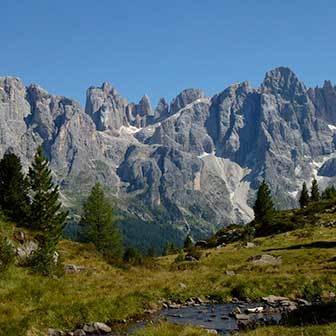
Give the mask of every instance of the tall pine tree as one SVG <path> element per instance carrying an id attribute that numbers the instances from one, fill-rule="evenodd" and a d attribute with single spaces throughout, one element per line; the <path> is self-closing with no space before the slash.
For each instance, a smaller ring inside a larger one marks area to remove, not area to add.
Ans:
<path id="1" fill-rule="evenodd" d="M 303 208 L 309 204 L 310 199 L 307 187 L 305 181 L 302 186 L 302 188 L 299 200 L 300 206 L 302 208 Z"/>
<path id="2" fill-rule="evenodd" d="M 13 153 L 7 152 L 4 155 L 0 162 L 0 206 L 4 213 L 12 220 L 19 224 L 25 224 L 29 215 L 29 201 L 28 190 L 29 186 L 27 178 L 25 177 L 23 173 L 20 159 Z"/>
<path id="3" fill-rule="evenodd" d="M 312 182 L 311 191 L 311 200 L 312 202 L 316 202 L 320 200 L 320 196 L 318 184 L 316 179 L 315 176 Z"/>
<path id="4" fill-rule="evenodd" d="M 90 194 L 83 206 L 83 215 L 81 219 L 81 223 L 83 227 L 85 238 L 89 241 L 94 243 L 96 247 L 109 262 L 117 260 L 121 258 L 123 253 L 122 238 L 120 233 L 116 225 L 116 221 L 110 201 L 106 198 L 103 190 L 100 184 L 98 182 L 92 189 Z"/>
<path id="5" fill-rule="evenodd" d="M 43 156 L 42 147 L 39 147 L 33 161 L 32 165 L 29 170 L 29 180 L 32 193 L 32 197 L 30 223 L 31 228 L 38 231 L 39 249 L 35 254 L 32 262 L 34 267 L 37 271 L 47 275 L 53 273 L 56 265 L 56 253 L 57 245 L 61 236 L 65 223 L 67 212 L 61 211 L 62 204 L 59 200 L 59 196 L 58 185 L 54 185 L 52 179 L 51 171 L 48 165 L 48 160 Z"/>
<path id="6" fill-rule="evenodd" d="M 253 208 L 255 216 L 256 221 L 268 221 L 272 216 L 274 212 L 274 206 L 269 188 L 264 179 L 260 186 L 257 193 L 257 197 Z"/>

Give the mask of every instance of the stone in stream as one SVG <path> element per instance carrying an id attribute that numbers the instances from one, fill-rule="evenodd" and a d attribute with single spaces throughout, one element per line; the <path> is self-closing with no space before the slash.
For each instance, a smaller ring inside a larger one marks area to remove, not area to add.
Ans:
<path id="1" fill-rule="evenodd" d="M 246 314 L 239 314 L 235 313 L 234 316 L 237 320 L 248 320 L 251 318 Z"/>
<path id="2" fill-rule="evenodd" d="M 254 313 L 262 313 L 264 311 L 264 307 L 256 307 L 254 308 L 249 308 L 245 309 L 245 312 L 249 314 Z"/>
<path id="3" fill-rule="evenodd" d="M 286 297 L 277 296 L 273 295 L 270 295 L 266 297 L 262 297 L 262 300 L 268 304 L 280 303 L 280 302 L 284 301 L 288 301 L 290 300 Z"/>

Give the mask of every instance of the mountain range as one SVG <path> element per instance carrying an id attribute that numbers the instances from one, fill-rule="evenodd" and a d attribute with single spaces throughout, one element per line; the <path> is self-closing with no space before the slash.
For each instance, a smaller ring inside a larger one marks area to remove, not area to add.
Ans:
<path id="1" fill-rule="evenodd" d="M 35 83 L 26 87 L 21 80 L 13 77 L 0 77 L 0 156 L 10 149 L 19 155 L 26 170 L 38 145 L 42 145 L 49 160 L 55 179 L 60 185 L 64 204 L 72 210 L 74 223 L 78 217 L 80 204 L 96 181 L 100 181 L 113 199 L 121 217 L 121 226 L 128 242 L 147 248 L 154 238 L 162 243 L 166 240 L 180 242 L 188 232 L 198 239 L 204 238 L 220 227 L 233 223 L 246 223 L 253 218 L 252 206 L 256 188 L 263 179 L 269 182 L 277 208 L 288 208 L 297 206 L 298 193 L 304 180 L 309 183 L 316 175 L 321 189 L 336 181 L 336 87 L 326 80 L 323 87 L 307 88 L 289 68 L 280 67 L 266 73 L 265 78 L 259 88 L 253 88 L 247 81 L 232 85 L 211 97 L 207 97 L 201 89 L 187 89 L 178 94 L 170 103 L 162 97 L 154 109 L 151 104 L 149 97 L 144 95 L 138 103 L 131 103 L 121 96 L 111 84 L 103 83 L 101 87 L 91 87 L 87 90 L 85 108 L 72 99 L 50 94 Z M 139 241 L 139 231 L 142 237 Z"/>

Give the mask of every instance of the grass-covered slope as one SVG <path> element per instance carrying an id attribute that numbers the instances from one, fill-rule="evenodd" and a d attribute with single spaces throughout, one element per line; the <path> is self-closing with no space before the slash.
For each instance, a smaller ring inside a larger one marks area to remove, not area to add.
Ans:
<path id="1" fill-rule="evenodd" d="M 308 224 L 301 228 L 292 231 L 254 239 L 255 247 L 246 248 L 242 242 L 231 243 L 224 247 L 205 250 L 200 261 L 175 263 L 176 255 L 156 258 L 145 266 L 117 268 L 107 264 L 90 244 L 84 244 L 63 240 L 60 244 L 60 252 L 65 264 L 74 264 L 83 268 L 79 273 L 66 273 L 62 278 L 49 278 L 33 274 L 28 269 L 12 265 L 8 271 L 0 276 L 0 335 L 44 335 L 48 327 L 70 330 L 80 323 L 97 321 L 108 322 L 134 317 L 143 314 L 145 310 L 159 308 L 161 299 L 184 300 L 190 297 L 209 297 L 224 301 L 229 300 L 234 296 L 242 298 L 256 300 L 269 294 L 310 299 L 317 295 L 327 298 L 336 291 L 336 228 L 332 224 L 336 219 L 332 206 L 312 212 L 311 208 L 307 214 L 300 212 L 295 216 L 303 216 Z M 252 331 L 247 335 L 321 335 L 336 335 L 336 324 L 324 326 L 297 328 L 270 327 Z M 139 335 L 203 335 L 204 331 L 189 327 L 178 327 L 163 323 L 138 332 Z M 258 266 L 252 263 L 252 258 L 263 254 L 281 256 L 282 264 Z M 1 221 L 1 233 L 12 237 L 14 226 Z M 277 220 L 280 224 L 280 215 L 288 222 L 298 210 L 279 213 Z"/>

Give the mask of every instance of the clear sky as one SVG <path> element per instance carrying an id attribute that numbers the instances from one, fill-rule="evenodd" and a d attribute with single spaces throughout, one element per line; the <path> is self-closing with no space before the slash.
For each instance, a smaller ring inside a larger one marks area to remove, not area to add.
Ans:
<path id="1" fill-rule="evenodd" d="M 129 100 L 137 102 L 144 93 L 148 94 L 155 106 L 159 97 L 163 96 L 170 99 L 184 88 L 201 87 L 210 95 L 221 91 L 231 83 L 248 80 L 254 85 L 259 85 L 266 71 L 281 65 L 290 66 L 308 86 L 322 85 L 324 79 L 336 80 L 336 0 L 132 0 L 1 0 L 0 7 L 0 76 L 11 75 L 21 77 L 26 84 L 37 83 L 52 93 L 68 96 L 84 102 L 86 89 L 93 85 L 99 85 L 104 81 L 109 81 Z"/>

